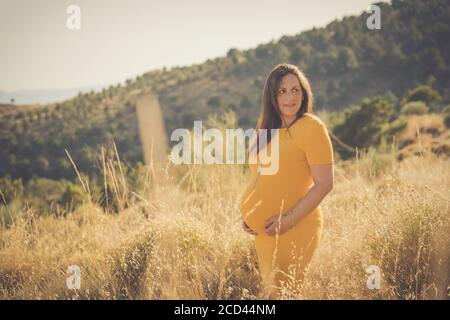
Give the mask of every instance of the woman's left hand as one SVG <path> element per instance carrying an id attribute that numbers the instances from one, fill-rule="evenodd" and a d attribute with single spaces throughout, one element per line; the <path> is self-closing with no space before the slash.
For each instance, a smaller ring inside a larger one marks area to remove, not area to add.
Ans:
<path id="1" fill-rule="evenodd" d="M 277 234 L 281 235 L 282 234 L 287 231 L 293 227 L 295 223 L 294 218 L 291 214 L 287 214 L 289 215 L 277 215 L 273 216 L 265 221 L 265 233 L 270 236 Z"/>

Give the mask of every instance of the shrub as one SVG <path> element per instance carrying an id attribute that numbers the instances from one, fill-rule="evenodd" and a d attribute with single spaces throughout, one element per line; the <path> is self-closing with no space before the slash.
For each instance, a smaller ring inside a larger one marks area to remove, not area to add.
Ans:
<path id="1" fill-rule="evenodd" d="M 76 208 L 84 203 L 87 199 L 87 197 L 85 193 L 81 187 L 73 183 L 69 182 L 66 187 L 62 195 L 61 196 L 59 203 L 68 210 L 70 211 Z"/>
<path id="2" fill-rule="evenodd" d="M 422 115 L 428 113 L 429 110 L 427 106 L 424 102 L 420 101 L 411 101 L 413 102 L 409 102 L 402 106 L 401 113 L 408 115 L 414 115 L 412 114 L 418 115 Z"/>

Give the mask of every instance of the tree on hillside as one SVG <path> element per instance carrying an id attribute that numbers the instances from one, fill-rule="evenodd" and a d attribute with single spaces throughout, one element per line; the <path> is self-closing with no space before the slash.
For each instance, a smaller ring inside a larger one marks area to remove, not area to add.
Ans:
<path id="1" fill-rule="evenodd" d="M 291 54 L 289 48 L 285 45 L 281 43 L 276 43 L 272 49 L 272 60 L 274 64 L 288 62 Z"/>
<path id="2" fill-rule="evenodd" d="M 394 104 L 384 97 L 378 96 L 372 99 L 364 99 L 360 106 L 351 106 L 344 111 L 344 121 L 335 127 L 333 131 L 336 136 L 345 143 L 353 147 L 364 148 L 378 145 L 384 132 L 388 129 L 389 124 L 393 122 L 397 117 Z M 345 159 L 353 154 L 344 151 L 342 155 Z"/>
<path id="3" fill-rule="evenodd" d="M 338 60 L 339 64 L 344 72 L 350 71 L 357 68 L 359 65 L 358 60 L 354 52 L 351 48 L 347 47 L 343 47 L 345 48 L 340 49 L 338 55 Z"/>
<path id="4" fill-rule="evenodd" d="M 214 96 L 212 97 L 207 101 L 207 105 L 212 108 L 216 108 L 220 107 L 221 103 L 221 100 L 219 96 Z"/>
<path id="5" fill-rule="evenodd" d="M 430 106 L 435 104 L 441 102 L 442 99 L 439 93 L 430 86 L 428 85 L 420 85 L 408 92 L 406 99 L 407 102 L 416 101 L 421 101 Z"/>

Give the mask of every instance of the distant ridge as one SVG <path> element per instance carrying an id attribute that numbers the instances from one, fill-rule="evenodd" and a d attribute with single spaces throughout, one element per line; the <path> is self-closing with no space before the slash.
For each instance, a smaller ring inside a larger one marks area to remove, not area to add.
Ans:
<path id="1" fill-rule="evenodd" d="M 63 101 L 77 96 L 79 92 L 86 93 L 92 91 L 98 91 L 103 89 L 107 87 L 107 85 L 95 85 L 91 86 L 86 86 L 74 88 L 60 89 L 44 89 L 28 90 L 6 91 L 0 91 L 0 103 L 7 104 L 11 103 L 11 99 L 14 99 L 14 104 L 43 104 Z"/>

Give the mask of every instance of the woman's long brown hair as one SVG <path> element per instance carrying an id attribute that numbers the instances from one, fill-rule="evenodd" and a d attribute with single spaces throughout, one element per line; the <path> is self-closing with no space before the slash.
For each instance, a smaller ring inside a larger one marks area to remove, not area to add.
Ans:
<path id="1" fill-rule="evenodd" d="M 295 65 L 284 63 L 275 66 L 270 72 L 266 80 L 262 95 L 261 110 L 257 126 L 258 137 L 260 136 L 259 131 L 261 129 L 267 129 L 267 145 L 271 139 L 271 129 L 277 129 L 282 127 L 282 116 L 277 101 L 277 94 L 282 78 L 289 74 L 293 74 L 298 78 L 302 91 L 302 99 L 301 106 L 296 115 L 296 119 L 288 128 L 299 119 L 307 112 L 311 112 L 312 114 L 313 101 L 314 100 L 312 90 L 309 82 L 305 75 Z"/>

